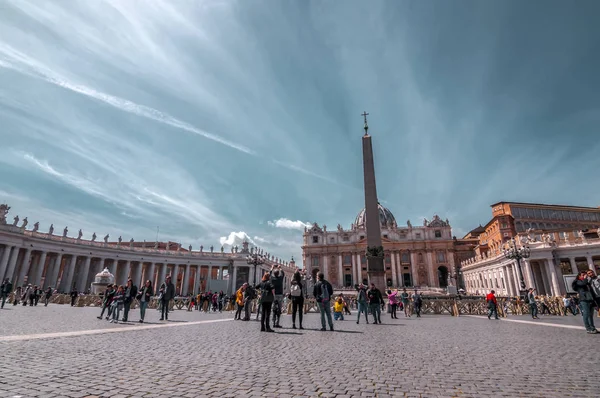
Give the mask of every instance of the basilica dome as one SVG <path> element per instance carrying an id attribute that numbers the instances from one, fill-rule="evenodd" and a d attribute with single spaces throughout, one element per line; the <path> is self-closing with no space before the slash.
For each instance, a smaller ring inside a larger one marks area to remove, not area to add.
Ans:
<path id="1" fill-rule="evenodd" d="M 379 219 L 381 227 L 392 226 L 396 226 L 396 221 L 394 216 L 389 209 L 384 207 L 378 203 Z M 365 228 L 366 224 L 366 210 L 363 208 L 359 213 L 356 218 L 355 223 L 356 228 Z"/>

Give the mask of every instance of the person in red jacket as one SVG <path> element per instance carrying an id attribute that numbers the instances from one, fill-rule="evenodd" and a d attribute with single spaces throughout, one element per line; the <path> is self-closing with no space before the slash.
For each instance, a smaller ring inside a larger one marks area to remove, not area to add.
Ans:
<path id="1" fill-rule="evenodd" d="M 486 296 L 486 300 L 488 305 L 488 319 L 491 319 L 491 316 L 494 315 L 496 320 L 498 320 L 499 319 L 497 311 L 497 301 L 495 295 L 495 291 L 491 289 L 491 292 Z"/>

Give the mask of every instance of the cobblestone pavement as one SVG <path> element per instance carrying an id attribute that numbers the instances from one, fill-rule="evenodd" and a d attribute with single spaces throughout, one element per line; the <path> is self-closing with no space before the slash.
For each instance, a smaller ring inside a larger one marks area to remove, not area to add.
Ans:
<path id="1" fill-rule="evenodd" d="M 535 325 L 470 317 L 431 316 L 393 320 L 384 314 L 383 325 L 356 324 L 354 315 L 336 323 L 336 332 L 321 332 L 318 316 L 310 313 L 304 321 L 306 330 L 291 330 L 291 316 L 283 316 L 284 328 L 275 333 L 261 333 L 257 322 L 219 321 L 232 318 L 234 314 L 200 314 L 196 312 L 174 311 L 166 327 L 145 328 L 136 322 L 115 325 L 95 319 L 99 309 L 52 305 L 47 308 L 14 307 L 0 311 L 0 338 L 20 334 L 21 341 L 0 341 L 1 366 L 0 397 L 240 397 L 251 396 L 284 397 L 299 396 L 344 397 L 348 396 L 407 397 L 597 397 L 600 393 L 600 380 L 595 376 L 600 359 L 600 335 L 589 335 L 578 329 Z M 101 332 L 91 335 L 77 333 L 73 336 L 29 339 L 31 334 L 84 331 L 88 330 L 125 330 L 129 332 Z M 542 322 L 565 322 L 580 327 L 581 317 L 565 317 L 543 317 Z M 150 310 L 146 318 L 158 325 L 158 313 Z M 529 320 L 528 316 L 514 316 L 509 319 Z M 139 313 L 136 309 L 129 318 L 136 321 Z M 197 321 L 214 321 L 198 325 Z"/>

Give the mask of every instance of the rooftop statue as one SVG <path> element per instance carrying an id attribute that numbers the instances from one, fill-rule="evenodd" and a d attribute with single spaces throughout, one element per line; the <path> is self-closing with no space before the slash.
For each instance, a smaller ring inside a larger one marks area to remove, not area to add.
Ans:
<path id="1" fill-rule="evenodd" d="M 130 242 L 130 248 L 133 248 L 134 244 L 134 240 L 135 239 L 131 238 L 129 244 Z"/>
<path id="2" fill-rule="evenodd" d="M 203 247 L 201 244 L 200 249 L 201 254 L 203 251 Z"/>
<path id="3" fill-rule="evenodd" d="M 53 224 L 51 224 L 51 226 L 49 228 L 49 233 L 47 234 L 52 235 L 54 231 L 54 229 Z"/>
<path id="4" fill-rule="evenodd" d="M 95 232 L 94 232 L 92 236 L 92 242 L 94 242 L 96 240 L 97 236 Z"/>
<path id="5" fill-rule="evenodd" d="M 118 241 L 119 245 L 122 241 L 122 236 L 119 236 Z"/>
<path id="6" fill-rule="evenodd" d="M 166 250 L 169 251 L 170 249 L 170 244 L 168 241 L 166 244 Z"/>
<path id="7" fill-rule="evenodd" d="M 108 233 L 104 238 L 104 242 L 107 243 L 110 236 L 109 235 Z"/>
<path id="8" fill-rule="evenodd" d="M 39 228 L 39 222 L 38 222 L 34 223 L 34 225 L 33 232 L 37 232 Z"/>
<path id="9" fill-rule="evenodd" d="M 192 251 L 192 245 L 188 245 L 190 246 L 188 248 L 191 253 Z"/>
<path id="10" fill-rule="evenodd" d="M 82 230 L 80 229 L 78 233 L 78 238 L 76 239 L 80 240 L 83 234 L 82 235 Z"/>
<path id="11" fill-rule="evenodd" d="M 21 228 L 25 229 L 28 224 L 28 220 L 26 216 L 23 220 L 21 227 Z"/>
<path id="12" fill-rule="evenodd" d="M 221 253 L 224 253 L 224 248 L 225 247 L 221 246 Z"/>
<path id="13" fill-rule="evenodd" d="M 68 227 L 65 227 L 63 231 L 63 235 L 61 236 L 66 237 L 67 237 L 68 229 Z"/>
<path id="14" fill-rule="evenodd" d="M 19 217 L 20 216 L 16 215 L 13 220 L 13 224 L 11 225 L 16 226 L 17 226 L 17 225 L 19 221 Z"/>
<path id="15" fill-rule="evenodd" d="M 214 252 L 214 248 L 212 244 L 210 247 L 210 252 L 213 253 Z"/>
<path id="16" fill-rule="evenodd" d="M 0 204 L 0 225 L 2 225 L 6 224 L 6 216 L 11 208 L 6 204 Z"/>

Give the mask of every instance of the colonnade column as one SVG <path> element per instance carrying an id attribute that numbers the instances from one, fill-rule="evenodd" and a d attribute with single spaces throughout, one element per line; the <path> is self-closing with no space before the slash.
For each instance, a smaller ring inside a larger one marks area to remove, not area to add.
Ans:
<path id="1" fill-rule="evenodd" d="M 45 265 L 47 258 L 47 252 L 43 251 L 38 261 L 36 266 L 34 267 L 34 271 L 31 273 L 32 277 L 32 283 L 35 284 L 40 285 L 41 283 L 41 279 L 45 266 Z"/>
<path id="2" fill-rule="evenodd" d="M 8 266 L 5 277 L 9 278 L 12 281 L 14 281 L 13 275 L 14 273 L 16 264 L 20 249 L 20 247 L 16 246 L 14 246 L 12 252 L 12 253 Z"/>
<path id="3" fill-rule="evenodd" d="M 363 282 L 362 273 L 362 267 L 360 255 L 361 254 L 357 253 L 355 254 L 356 258 L 356 262 L 357 276 L 357 283 L 359 283 L 359 284 Z"/>
<path id="4" fill-rule="evenodd" d="M 154 290 L 156 290 L 156 284 L 154 276 L 155 272 L 155 264 L 156 263 L 152 262 L 148 265 L 146 274 L 144 276 L 144 280 L 142 281 L 142 285 L 146 285 L 145 284 L 146 279 L 151 281 L 151 285 Z"/>
<path id="5" fill-rule="evenodd" d="M 232 293 L 237 290 L 237 284 L 236 286 L 237 276 L 237 267 L 234 263 L 233 267 L 233 271 L 232 288 Z M 211 268 L 209 265 L 209 278 L 210 276 L 210 272 Z"/>
<path id="6" fill-rule="evenodd" d="M 77 288 L 78 292 L 85 291 L 88 277 L 91 266 L 91 262 L 92 258 L 90 257 L 86 257 L 86 260 L 84 264 L 82 269 L 80 271 L 80 275 L 79 280 L 77 284 Z"/>
<path id="7" fill-rule="evenodd" d="M 595 269 L 592 256 L 591 255 L 587 255 L 586 258 L 588 265 L 588 267 L 589 269 L 594 271 L 595 273 Z"/>
<path id="8" fill-rule="evenodd" d="M 569 257 L 569 261 L 572 269 L 572 273 L 575 274 L 579 273 L 578 272 L 578 269 L 576 263 L 575 264 L 575 259 L 571 257 Z"/>
<path id="9" fill-rule="evenodd" d="M 323 262 L 322 270 L 321 270 L 324 274 L 325 279 L 327 280 L 329 279 L 328 270 L 328 266 L 327 255 L 323 255 L 322 258 L 322 264 Z"/>
<path id="10" fill-rule="evenodd" d="M 133 284 L 137 286 L 142 286 L 142 282 L 141 281 L 143 272 L 143 268 L 144 264 L 142 261 L 138 261 L 137 267 L 135 269 L 135 273 L 133 273 L 134 276 L 132 277 L 133 281 Z M 131 274 L 132 272 L 132 262 L 127 260 L 128 268 L 130 271 Z"/>
<path id="11" fill-rule="evenodd" d="M 417 254 L 413 252 L 410 253 L 411 263 L 411 275 L 413 287 L 417 286 L 418 284 L 417 260 Z"/>
<path id="12" fill-rule="evenodd" d="M 428 266 L 429 282 L 431 287 L 441 287 L 436 285 L 440 284 L 438 279 L 437 283 L 436 284 L 437 269 L 436 264 L 433 257 L 433 252 L 429 251 L 426 254 L 428 261 Z"/>
<path id="13" fill-rule="evenodd" d="M 45 285 L 58 289 L 58 286 L 56 286 L 58 281 L 58 277 L 60 269 L 62 262 L 63 254 L 59 253 L 57 258 L 56 259 L 52 268 L 52 272 L 49 279 L 47 284 Z"/>
<path id="14" fill-rule="evenodd" d="M 157 288 L 165 281 L 167 273 L 167 265 L 166 263 L 162 263 L 159 267 L 160 272 L 157 273 Z"/>
<path id="15" fill-rule="evenodd" d="M 356 263 L 354 253 L 351 253 L 350 258 L 351 256 L 351 267 L 352 271 L 353 285 L 358 284 L 358 279 L 356 267 Z"/>
<path id="16" fill-rule="evenodd" d="M 392 275 L 392 287 L 398 287 L 398 281 L 397 276 L 396 263 L 395 254 L 392 250 L 392 252 L 390 252 L 391 261 Z"/>
<path id="17" fill-rule="evenodd" d="M 2 257 L 0 261 L 0 279 L 4 281 L 4 275 L 6 272 L 10 254 L 12 250 L 13 246 L 5 245 L 5 248 Z M 13 282 L 12 279 L 11 282 Z"/>
<path id="18" fill-rule="evenodd" d="M 527 260 L 522 260 L 523 264 L 524 272 L 526 273 L 528 281 L 529 281 L 529 288 L 532 288 L 537 289 L 534 276 L 532 270 L 530 262 Z"/>
<path id="19" fill-rule="evenodd" d="M 19 271 L 18 278 L 17 280 L 13 282 L 13 285 L 16 286 L 24 284 L 25 275 L 26 276 L 30 266 L 30 262 L 31 248 L 27 248 L 26 252 L 22 261 Z"/>
<path id="20" fill-rule="evenodd" d="M 343 287 L 345 285 L 344 276 L 343 263 L 342 265 L 343 259 L 341 253 L 338 257 L 338 276 L 339 274 L 338 280 L 339 286 Z"/>
<path id="21" fill-rule="evenodd" d="M 189 285 L 190 271 L 191 267 L 188 263 L 185 267 L 184 276 L 182 286 L 182 295 L 187 295 L 189 290 Z"/>
<path id="22" fill-rule="evenodd" d="M 72 257 L 68 267 L 63 273 L 63 276 L 61 286 L 62 291 L 66 292 L 67 294 L 72 288 L 72 283 L 74 275 L 75 268 L 77 260 L 77 255 L 72 255 Z"/>

